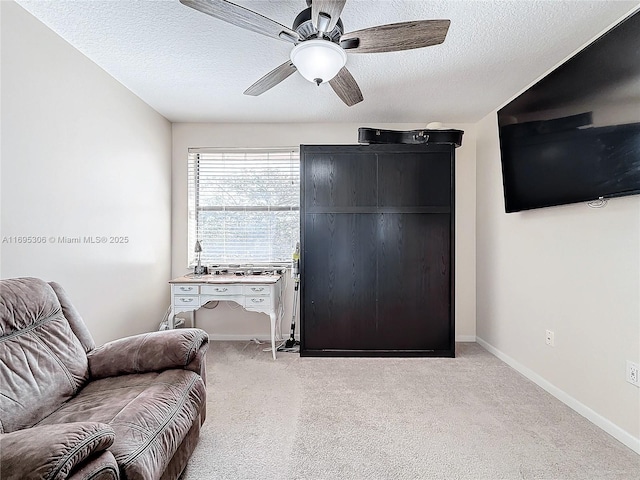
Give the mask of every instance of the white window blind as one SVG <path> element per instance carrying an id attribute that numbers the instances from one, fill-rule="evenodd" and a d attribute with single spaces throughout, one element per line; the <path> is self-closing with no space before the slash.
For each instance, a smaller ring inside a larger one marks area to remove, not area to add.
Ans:
<path id="1" fill-rule="evenodd" d="M 189 264 L 194 265 L 197 259 L 194 250 L 196 240 L 200 241 L 202 247 L 201 260 L 203 265 L 254 264 L 280 264 L 290 262 L 299 234 L 299 201 L 300 193 L 299 152 L 298 148 L 229 150 L 195 148 L 189 149 L 188 164 L 188 226 Z"/>

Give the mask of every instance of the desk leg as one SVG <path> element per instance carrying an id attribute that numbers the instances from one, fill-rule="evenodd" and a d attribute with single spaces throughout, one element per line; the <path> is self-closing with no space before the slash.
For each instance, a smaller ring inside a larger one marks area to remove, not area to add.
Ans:
<path id="1" fill-rule="evenodd" d="M 274 361 L 276 358 L 276 354 L 275 337 L 276 315 L 275 311 L 269 314 L 270 318 L 271 330 L 271 336 L 272 354 Z"/>
<path id="2" fill-rule="evenodd" d="M 172 308 L 167 320 L 168 328 L 169 330 L 174 329 L 175 310 Z"/>

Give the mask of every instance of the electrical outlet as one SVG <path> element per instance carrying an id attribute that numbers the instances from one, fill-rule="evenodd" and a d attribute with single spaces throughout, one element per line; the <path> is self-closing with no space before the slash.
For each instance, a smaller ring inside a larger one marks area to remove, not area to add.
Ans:
<path id="1" fill-rule="evenodd" d="M 546 332 L 545 341 L 546 345 L 554 347 L 555 345 L 554 332 L 550 330 L 546 330 Z"/>
<path id="2" fill-rule="evenodd" d="M 636 363 L 627 360 L 626 365 L 626 381 L 636 386 L 640 387 L 640 366 Z"/>

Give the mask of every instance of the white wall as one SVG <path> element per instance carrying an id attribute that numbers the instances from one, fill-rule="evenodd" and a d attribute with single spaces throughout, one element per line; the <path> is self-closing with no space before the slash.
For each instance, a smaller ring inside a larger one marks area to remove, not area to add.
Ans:
<path id="1" fill-rule="evenodd" d="M 590 209 L 585 203 L 505 214 L 503 197 L 496 113 L 492 112 L 477 125 L 477 335 L 480 343 L 611 434 L 640 453 L 640 389 L 624 381 L 626 360 L 640 361 L 640 196 L 612 199 L 604 209 Z M 545 329 L 555 331 L 555 347 L 545 346 Z"/>
<path id="2" fill-rule="evenodd" d="M 357 144 L 357 129 L 362 126 L 395 129 L 413 129 L 424 128 L 425 124 L 370 124 L 366 125 L 348 124 L 173 124 L 172 243 L 172 276 L 176 277 L 187 273 L 187 152 L 189 147 L 250 147 L 295 146 L 302 144 Z M 465 131 L 463 138 L 463 146 L 456 150 L 456 334 L 458 340 L 475 341 L 475 147 L 476 135 L 474 125 L 448 125 Z M 269 338 L 269 323 L 266 316 L 232 309 L 234 305 L 222 302 L 213 311 L 200 310 L 197 314 L 197 325 L 208 331 L 213 338 L 225 338 L 246 339 L 254 337 L 264 339 Z M 291 316 L 293 282 L 289 282 L 285 300 L 285 320 L 282 330 L 287 338 Z"/>
<path id="3" fill-rule="evenodd" d="M 34 276 L 61 283 L 68 292 L 98 343 L 126 335 L 156 329 L 169 302 L 170 244 L 171 127 L 169 122 L 14 2 L 1 1 L 1 103 L 1 238 L 0 273 L 2 277 Z M 127 244 L 62 244 L 57 239 L 63 237 L 107 236 L 129 237 Z M 37 236 L 47 240 L 44 244 L 10 244 L 10 236 Z"/>

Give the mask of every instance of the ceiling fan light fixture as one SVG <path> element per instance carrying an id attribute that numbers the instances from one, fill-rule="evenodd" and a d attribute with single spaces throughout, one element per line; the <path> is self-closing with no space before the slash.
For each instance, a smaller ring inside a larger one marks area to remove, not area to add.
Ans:
<path id="1" fill-rule="evenodd" d="M 318 84 L 327 82 L 334 78 L 345 65 L 347 58 L 346 52 L 338 45 L 330 41 L 326 40 L 314 39 L 301 42 L 292 49 L 290 56 L 292 62 L 304 78 L 310 81 Z"/>

